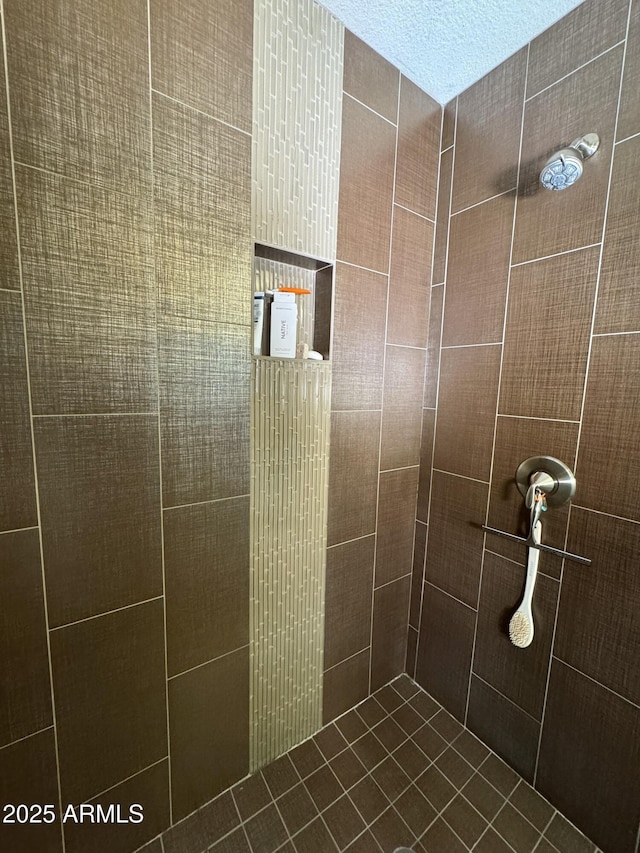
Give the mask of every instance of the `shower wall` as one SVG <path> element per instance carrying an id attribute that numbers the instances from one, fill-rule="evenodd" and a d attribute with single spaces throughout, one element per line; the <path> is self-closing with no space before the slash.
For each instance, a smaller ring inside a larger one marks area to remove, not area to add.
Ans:
<path id="1" fill-rule="evenodd" d="M 637 295 L 640 204 L 637 175 L 640 157 L 640 2 L 588 0 L 449 104 L 444 118 L 429 349 L 407 666 L 421 684 L 529 780 L 607 853 L 636 852 L 640 811 L 640 683 L 638 670 L 640 579 L 637 569 L 640 534 L 638 412 L 640 408 L 640 315 Z M 523 590 L 525 549 L 479 530 L 482 522 L 513 533 L 526 530 L 523 502 L 513 483 L 515 469 L 524 458 L 542 453 L 557 456 L 575 470 L 578 489 L 572 506 L 543 516 L 543 541 L 591 558 L 589 567 L 542 554 L 534 605 L 535 639 L 526 651 L 511 646 L 505 629 Z M 587 132 L 598 132 L 602 146 L 574 187 L 560 194 L 538 189 L 539 168 L 554 151 Z"/>

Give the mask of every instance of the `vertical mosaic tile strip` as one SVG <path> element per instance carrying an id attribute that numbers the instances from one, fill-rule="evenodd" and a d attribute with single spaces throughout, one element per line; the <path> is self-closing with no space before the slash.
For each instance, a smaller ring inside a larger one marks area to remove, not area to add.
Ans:
<path id="1" fill-rule="evenodd" d="M 254 142 L 252 214 L 254 239 L 259 242 L 333 261 L 336 256 L 337 220 L 341 127 L 344 28 L 327 10 L 311 0 L 257 0 L 255 7 L 254 52 L 253 137 Z"/>
<path id="2" fill-rule="evenodd" d="M 322 726 L 322 689 L 328 464 L 329 452 L 331 364 L 263 358 L 254 361 L 253 381 L 251 514 L 252 544 L 250 623 L 250 767 L 254 771 L 316 732 Z"/>

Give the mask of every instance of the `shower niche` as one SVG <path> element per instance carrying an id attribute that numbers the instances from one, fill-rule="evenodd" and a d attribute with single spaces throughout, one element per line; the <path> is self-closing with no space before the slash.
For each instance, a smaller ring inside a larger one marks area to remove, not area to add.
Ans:
<path id="1" fill-rule="evenodd" d="M 292 294 L 297 310 L 295 359 L 304 359 L 311 353 L 319 354 L 325 362 L 330 356 L 333 279 L 334 267 L 330 262 L 255 243 L 254 247 L 253 284 L 254 293 L 272 293 L 284 288 L 289 290 L 310 292 Z M 264 302 L 262 328 L 254 342 L 253 354 L 257 357 L 274 357 L 270 340 L 271 300 L 267 298 Z"/>

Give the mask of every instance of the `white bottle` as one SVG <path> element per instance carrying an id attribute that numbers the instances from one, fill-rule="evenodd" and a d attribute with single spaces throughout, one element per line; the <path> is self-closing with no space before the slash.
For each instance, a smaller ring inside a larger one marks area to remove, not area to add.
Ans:
<path id="1" fill-rule="evenodd" d="M 262 353 L 263 333 L 263 329 L 265 309 L 265 293 L 259 291 L 254 293 L 253 314 L 253 328 L 254 332 L 253 341 L 253 352 L 254 356 L 260 356 Z"/>
<path id="2" fill-rule="evenodd" d="M 295 358 L 296 354 L 297 320 L 297 307 L 294 293 L 290 293 L 275 291 L 271 310 L 270 353 L 271 357 L 289 358 Z"/>

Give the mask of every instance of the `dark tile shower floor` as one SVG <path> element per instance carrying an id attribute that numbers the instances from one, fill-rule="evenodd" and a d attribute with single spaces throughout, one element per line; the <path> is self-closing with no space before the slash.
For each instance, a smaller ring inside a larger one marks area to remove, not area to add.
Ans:
<path id="1" fill-rule="evenodd" d="M 281 851 L 288 853 L 391 853 L 403 845 L 419 853 L 597 853 L 597 848 L 511 769 L 405 675 L 401 676 L 301 745 L 231 789 L 172 829 L 143 849 L 147 853 L 270 853 Z"/>

